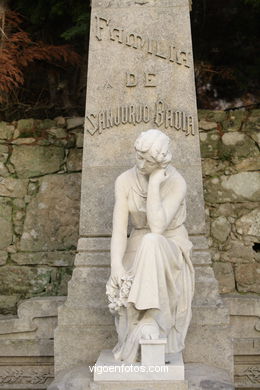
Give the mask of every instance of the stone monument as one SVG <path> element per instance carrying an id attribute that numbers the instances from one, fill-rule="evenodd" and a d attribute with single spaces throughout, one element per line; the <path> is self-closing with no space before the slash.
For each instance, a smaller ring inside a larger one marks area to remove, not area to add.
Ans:
<path id="1" fill-rule="evenodd" d="M 68 297 L 65 304 L 59 309 L 58 324 L 55 334 L 55 373 L 81 365 L 94 364 L 102 349 L 111 349 L 116 343 L 117 337 L 112 316 L 108 312 L 105 288 L 110 272 L 110 241 L 112 230 L 112 216 L 114 200 L 114 184 L 116 177 L 134 165 L 134 151 L 132 146 L 140 132 L 153 128 L 161 130 L 173 140 L 172 161 L 187 183 L 187 229 L 194 247 L 192 259 L 195 270 L 195 296 L 193 302 L 193 316 L 186 340 L 184 363 L 196 363 L 197 370 L 202 370 L 205 364 L 226 371 L 226 375 L 232 376 L 233 366 L 232 344 L 229 335 L 229 314 L 218 293 L 218 286 L 212 268 L 205 235 L 204 208 L 193 65 L 189 12 L 189 0 L 92 0 L 92 7 L 84 144 L 80 226 L 80 236 L 73 275 L 68 287 Z"/>

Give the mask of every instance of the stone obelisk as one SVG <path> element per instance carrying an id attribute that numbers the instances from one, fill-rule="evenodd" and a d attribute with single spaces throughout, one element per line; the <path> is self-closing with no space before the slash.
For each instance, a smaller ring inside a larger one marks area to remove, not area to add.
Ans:
<path id="1" fill-rule="evenodd" d="M 108 312 L 104 286 L 110 274 L 110 258 L 109 253 L 114 197 L 114 181 L 119 174 L 134 165 L 133 143 L 140 132 L 152 128 L 157 128 L 168 134 L 173 141 L 173 165 L 183 174 L 188 186 L 188 217 L 186 225 L 194 245 L 193 260 L 196 272 L 196 290 L 193 306 L 193 318 L 188 335 L 184 355 L 185 362 L 203 363 L 225 369 L 232 374 L 233 360 L 231 342 L 228 335 L 228 313 L 218 293 L 218 286 L 213 273 L 205 236 L 204 207 L 194 77 L 189 11 L 189 0 L 92 0 L 91 32 L 90 37 L 85 126 L 80 225 L 80 236 L 74 272 L 69 285 L 67 302 L 59 311 L 58 326 L 55 333 L 55 372 L 81 364 L 94 363 L 102 349 L 113 347 L 117 340 L 112 316 Z"/>

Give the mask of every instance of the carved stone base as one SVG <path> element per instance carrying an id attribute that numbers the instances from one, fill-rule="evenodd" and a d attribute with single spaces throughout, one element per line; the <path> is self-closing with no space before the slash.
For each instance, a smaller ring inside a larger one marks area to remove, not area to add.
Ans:
<path id="1" fill-rule="evenodd" d="M 98 382 L 105 381 L 113 382 L 118 381 L 125 382 L 129 382 L 166 381 L 184 381 L 184 365 L 181 353 L 177 354 L 166 354 L 166 358 L 167 364 L 160 365 L 142 365 L 142 363 L 121 363 L 115 360 L 111 350 L 103 350 L 101 353 L 94 367 L 94 381 Z"/>

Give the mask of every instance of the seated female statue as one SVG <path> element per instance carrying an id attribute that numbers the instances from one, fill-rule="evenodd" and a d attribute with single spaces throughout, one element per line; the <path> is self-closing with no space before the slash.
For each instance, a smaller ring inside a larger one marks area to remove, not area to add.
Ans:
<path id="1" fill-rule="evenodd" d="M 139 360 L 139 343 L 141 339 L 150 339 L 167 338 L 166 352 L 173 353 L 183 350 L 185 338 L 191 317 L 191 305 L 194 289 L 194 272 L 190 257 L 191 244 L 184 224 L 186 217 L 186 206 L 185 202 L 186 184 L 182 176 L 171 164 L 170 139 L 159 130 L 152 129 L 142 133 L 135 142 L 136 158 L 136 165 L 119 176 L 115 184 L 115 203 L 113 217 L 113 228 L 111 244 L 111 275 L 107 284 L 107 294 L 110 301 L 109 308 L 115 314 L 118 342 L 113 351 L 115 359 L 127 362 L 134 362 Z M 128 239 L 127 230 L 129 214 L 133 228 Z"/>

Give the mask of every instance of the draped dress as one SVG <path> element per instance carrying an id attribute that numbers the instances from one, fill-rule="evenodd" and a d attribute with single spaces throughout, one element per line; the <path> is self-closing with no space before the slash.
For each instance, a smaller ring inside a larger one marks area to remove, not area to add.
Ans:
<path id="1" fill-rule="evenodd" d="M 123 265 L 127 275 L 125 281 L 120 291 L 115 291 L 110 279 L 107 284 L 107 294 L 112 306 L 115 306 L 116 298 L 121 298 L 119 305 L 114 313 L 116 326 L 118 334 L 118 342 L 113 351 L 115 359 L 128 362 L 138 361 L 139 347 L 143 326 L 148 324 L 144 313 L 149 309 L 154 309 L 154 320 L 158 327 L 160 334 L 159 338 L 167 338 L 166 352 L 175 353 L 183 350 L 186 335 L 191 318 L 191 304 L 194 292 L 194 271 L 190 256 L 192 245 L 190 241 L 184 224 L 186 217 L 186 204 L 185 199 L 182 200 L 176 213 L 163 234 L 152 233 L 147 222 L 146 210 L 147 194 L 142 188 L 138 178 L 137 168 L 135 167 L 121 174 L 121 190 L 127 198 L 128 208 L 131 220 L 132 228 L 123 260 Z M 176 183 L 181 174 L 173 167 L 168 166 L 169 176 L 160 186 L 160 195 L 162 203 L 170 191 L 174 194 Z M 131 321 L 134 316 L 135 322 Z"/>

